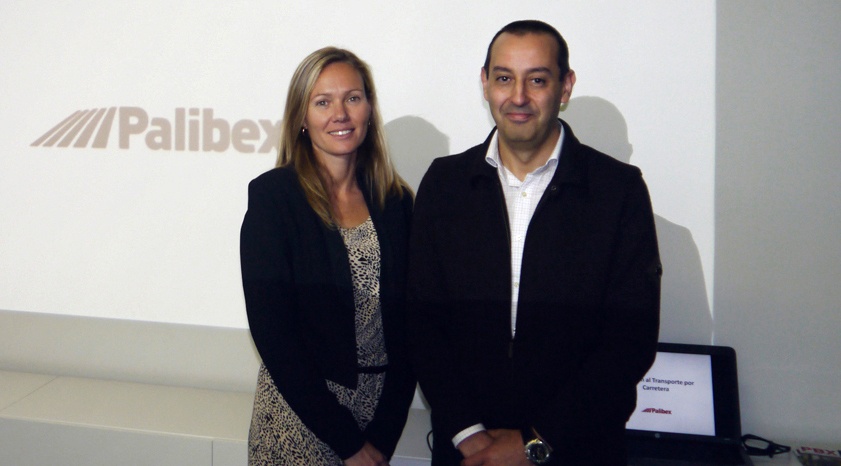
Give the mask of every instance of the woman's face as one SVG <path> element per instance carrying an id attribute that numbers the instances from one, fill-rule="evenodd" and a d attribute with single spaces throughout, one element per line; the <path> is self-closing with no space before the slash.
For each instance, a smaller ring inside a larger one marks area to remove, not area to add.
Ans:
<path id="1" fill-rule="evenodd" d="M 366 137 L 371 111 L 371 107 L 367 99 L 362 78 L 358 71 L 348 63 L 338 62 L 329 65 L 323 69 L 316 82 L 309 99 L 304 125 L 310 137 L 316 157 L 322 158 L 333 157 L 355 157 L 358 148 Z"/>

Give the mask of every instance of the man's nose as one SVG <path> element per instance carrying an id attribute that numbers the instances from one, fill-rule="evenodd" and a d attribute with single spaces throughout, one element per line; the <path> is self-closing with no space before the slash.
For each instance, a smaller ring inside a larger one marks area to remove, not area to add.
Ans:
<path id="1" fill-rule="evenodd" d="M 518 83 L 513 86 L 511 99 L 513 104 L 520 106 L 526 104 L 528 101 L 528 97 L 525 83 Z"/>

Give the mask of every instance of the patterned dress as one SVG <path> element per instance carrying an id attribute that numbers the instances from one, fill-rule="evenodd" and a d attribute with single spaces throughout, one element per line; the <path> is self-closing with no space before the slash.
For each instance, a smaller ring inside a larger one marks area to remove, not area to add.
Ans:
<path id="1" fill-rule="evenodd" d="M 358 367 L 366 369 L 359 373 L 357 388 L 353 390 L 325 379 L 327 386 L 341 404 L 351 411 L 360 429 L 364 429 L 372 419 L 384 385 L 385 373 L 376 369 L 387 365 L 379 295 L 380 251 L 376 231 L 370 217 L 363 224 L 350 228 L 338 228 L 348 252 L 352 275 L 356 313 L 355 318 Z M 249 466 L 288 465 L 313 466 L 342 465 L 342 460 L 332 449 L 313 434 L 290 407 L 279 392 L 265 366 L 261 365 L 259 373 L 249 437 Z"/>

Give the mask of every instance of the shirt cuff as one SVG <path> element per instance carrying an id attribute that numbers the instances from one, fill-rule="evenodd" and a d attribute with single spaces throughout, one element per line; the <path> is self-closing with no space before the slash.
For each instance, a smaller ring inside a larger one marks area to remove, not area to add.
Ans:
<path id="1" fill-rule="evenodd" d="M 468 437 L 476 433 L 481 432 L 486 430 L 483 424 L 479 423 L 469 427 L 461 431 L 452 438 L 452 443 L 457 449 L 459 444 Z"/>

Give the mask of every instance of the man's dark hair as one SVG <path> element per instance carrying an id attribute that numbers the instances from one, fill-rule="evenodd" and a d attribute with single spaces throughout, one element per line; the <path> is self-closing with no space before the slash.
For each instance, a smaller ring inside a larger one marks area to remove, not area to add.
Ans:
<path id="1" fill-rule="evenodd" d="M 487 78 L 489 73 L 491 50 L 495 42 L 500 35 L 504 33 L 508 33 L 519 36 L 531 33 L 534 34 L 547 34 L 554 38 L 558 44 L 558 48 L 557 63 L 560 70 L 560 78 L 562 81 L 570 69 L 569 62 L 569 50 L 566 42 L 558 31 L 550 25 L 544 22 L 536 20 L 520 20 L 508 24 L 498 31 L 493 38 L 488 47 L 484 65 L 485 74 Z"/>

